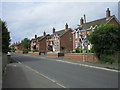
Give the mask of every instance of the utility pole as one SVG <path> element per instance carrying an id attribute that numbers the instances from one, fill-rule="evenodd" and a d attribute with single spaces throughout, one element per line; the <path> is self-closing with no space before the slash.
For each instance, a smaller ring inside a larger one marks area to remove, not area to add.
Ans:
<path id="1" fill-rule="evenodd" d="M 84 46 L 87 46 L 86 49 L 87 51 L 88 47 L 87 36 L 87 32 L 86 23 L 86 17 L 84 13 L 84 28 L 83 29 L 85 30 L 85 34 L 83 34 L 87 37 L 84 39 L 86 39 L 84 42 Z M 84 54 L 84 60 L 82 61 L 85 61 L 85 51 Z M 85 45 L 86 43 L 87 45 Z M 87 52 L 88 54 L 88 51 Z"/>
<path id="2" fill-rule="evenodd" d="M 86 28 L 86 17 L 84 13 L 84 27 L 85 27 L 84 29 L 85 29 L 85 35 L 86 35 L 86 51 L 87 51 L 87 55 L 88 55 L 89 51 L 88 51 L 87 28 Z M 86 29 L 85 28 L 86 28 Z"/>

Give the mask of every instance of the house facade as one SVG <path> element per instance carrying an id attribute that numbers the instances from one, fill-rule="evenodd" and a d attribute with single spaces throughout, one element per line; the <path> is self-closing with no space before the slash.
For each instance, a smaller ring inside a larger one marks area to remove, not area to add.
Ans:
<path id="1" fill-rule="evenodd" d="M 18 50 L 19 48 L 19 50 L 24 49 L 24 48 L 20 42 L 18 42 L 10 46 L 11 50 L 12 49 Z"/>
<path id="2" fill-rule="evenodd" d="M 116 17 L 114 16 L 116 15 L 112 15 L 111 17 L 109 8 L 107 8 L 106 13 L 106 17 L 96 20 L 89 22 L 87 22 L 86 24 L 85 19 L 81 18 L 80 20 L 80 24 L 78 28 L 76 28 L 73 32 L 74 42 L 73 40 L 74 46 L 73 50 L 74 49 L 77 47 L 80 47 L 82 49 L 90 49 L 92 47 L 91 43 L 87 40 L 87 36 L 90 35 L 99 24 L 110 24 L 118 26 L 120 25 L 120 23 Z"/>
<path id="3" fill-rule="evenodd" d="M 68 28 L 68 24 L 66 22 L 65 28 L 62 30 L 56 31 L 54 27 L 52 31 L 53 32 L 50 36 L 48 40 L 47 41 L 48 48 L 49 50 L 57 52 L 62 51 L 72 51 L 73 49 L 73 36 L 72 31 L 74 31 L 70 28 Z"/>
<path id="4" fill-rule="evenodd" d="M 47 45 L 46 41 L 49 36 L 49 33 L 47 36 L 45 31 L 43 34 L 43 36 L 37 37 L 37 35 L 35 35 L 35 37 L 31 39 L 30 44 L 30 50 L 34 50 L 47 51 Z"/>

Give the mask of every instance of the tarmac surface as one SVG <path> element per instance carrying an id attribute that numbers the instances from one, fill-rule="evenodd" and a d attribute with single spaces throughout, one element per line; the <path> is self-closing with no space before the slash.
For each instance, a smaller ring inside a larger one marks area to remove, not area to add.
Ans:
<path id="1" fill-rule="evenodd" d="M 118 86 L 118 72 L 114 71 L 107 70 L 96 68 L 85 66 L 84 65 L 104 67 L 118 67 L 114 65 L 101 65 L 85 62 L 81 62 L 81 61 L 65 59 L 61 57 L 62 58 L 47 58 L 49 57 L 35 55 L 21 54 L 14 53 L 11 57 L 14 62 L 7 65 L 7 67 L 6 71 L 4 75 L 3 82 L 3 88 L 117 88 Z M 80 64 L 85 64 L 83 65 L 78 65 Z"/>

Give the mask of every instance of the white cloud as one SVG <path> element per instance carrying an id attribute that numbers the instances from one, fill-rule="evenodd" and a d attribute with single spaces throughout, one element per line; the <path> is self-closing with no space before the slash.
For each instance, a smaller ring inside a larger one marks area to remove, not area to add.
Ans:
<path id="1" fill-rule="evenodd" d="M 45 30 L 47 33 L 51 33 L 52 29 L 52 27 L 54 27 L 58 30 L 63 29 L 66 22 L 68 23 L 70 27 L 74 29 L 75 28 L 77 27 L 77 24 L 79 24 L 79 20 L 83 14 L 86 14 L 87 18 L 87 21 L 91 21 L 97 19 L 105 17 L 105 12 L 108 7 L 110 8 L 112 14 L 115 14 L 117 17 L 117 3 L 110 2 L 104 3 L 106 2 L 100 3 L 95 2 L 91 3 L 86 2 L 82 2 L 76 3 L 78 2 L 68 3 L 62 3 L 52 2 L 54 3 L 42 2 L 41 3 L 35 2 L 20 3 L 10 2 L 12 3 L 5 2 L 7 3 L 3 3 L 3 19 L 8 22 L 7 23 L 9 28 L 10 33 L 11 31 L 12 42 L 20 40 L 26 37 L 29 38 L 34 37 L 34 34 L 37 34 L 38 36 L 42 35 Z"/>

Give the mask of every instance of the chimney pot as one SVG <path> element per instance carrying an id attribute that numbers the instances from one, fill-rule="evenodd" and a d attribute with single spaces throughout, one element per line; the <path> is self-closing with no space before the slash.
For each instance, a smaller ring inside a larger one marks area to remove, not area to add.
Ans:
<path id="1" fill-rule="evenodd" d="M 37 35 L 35 35 L 35 40 L 37 37 Z"/>
<path id="2" fill-rule="evenodd" d="M 53 26 L 53 33 L 55 33 L 55 28 Z"/>
<path id="3" fill-rule="evenodd" d="M 81 26 L 84 22 L 83 18 L 81 17 L 80 22 L 80 24 Z"/>
<path id="4" fill-rule="evenodd" d="M 106 13 L 106 18 L 110 17 L 110 12 L 109 8 L 107 8 Z"/>
<path id="5" fill-rule="evenodd" d="M 65 29 L 68 29 L 68 24 L 66 22 Z"/>
<path id="6" fill-rule="evenodd" d="M 46 32 L 45 33 L 44 31 L 43 36 L 46 36 Z"/>

